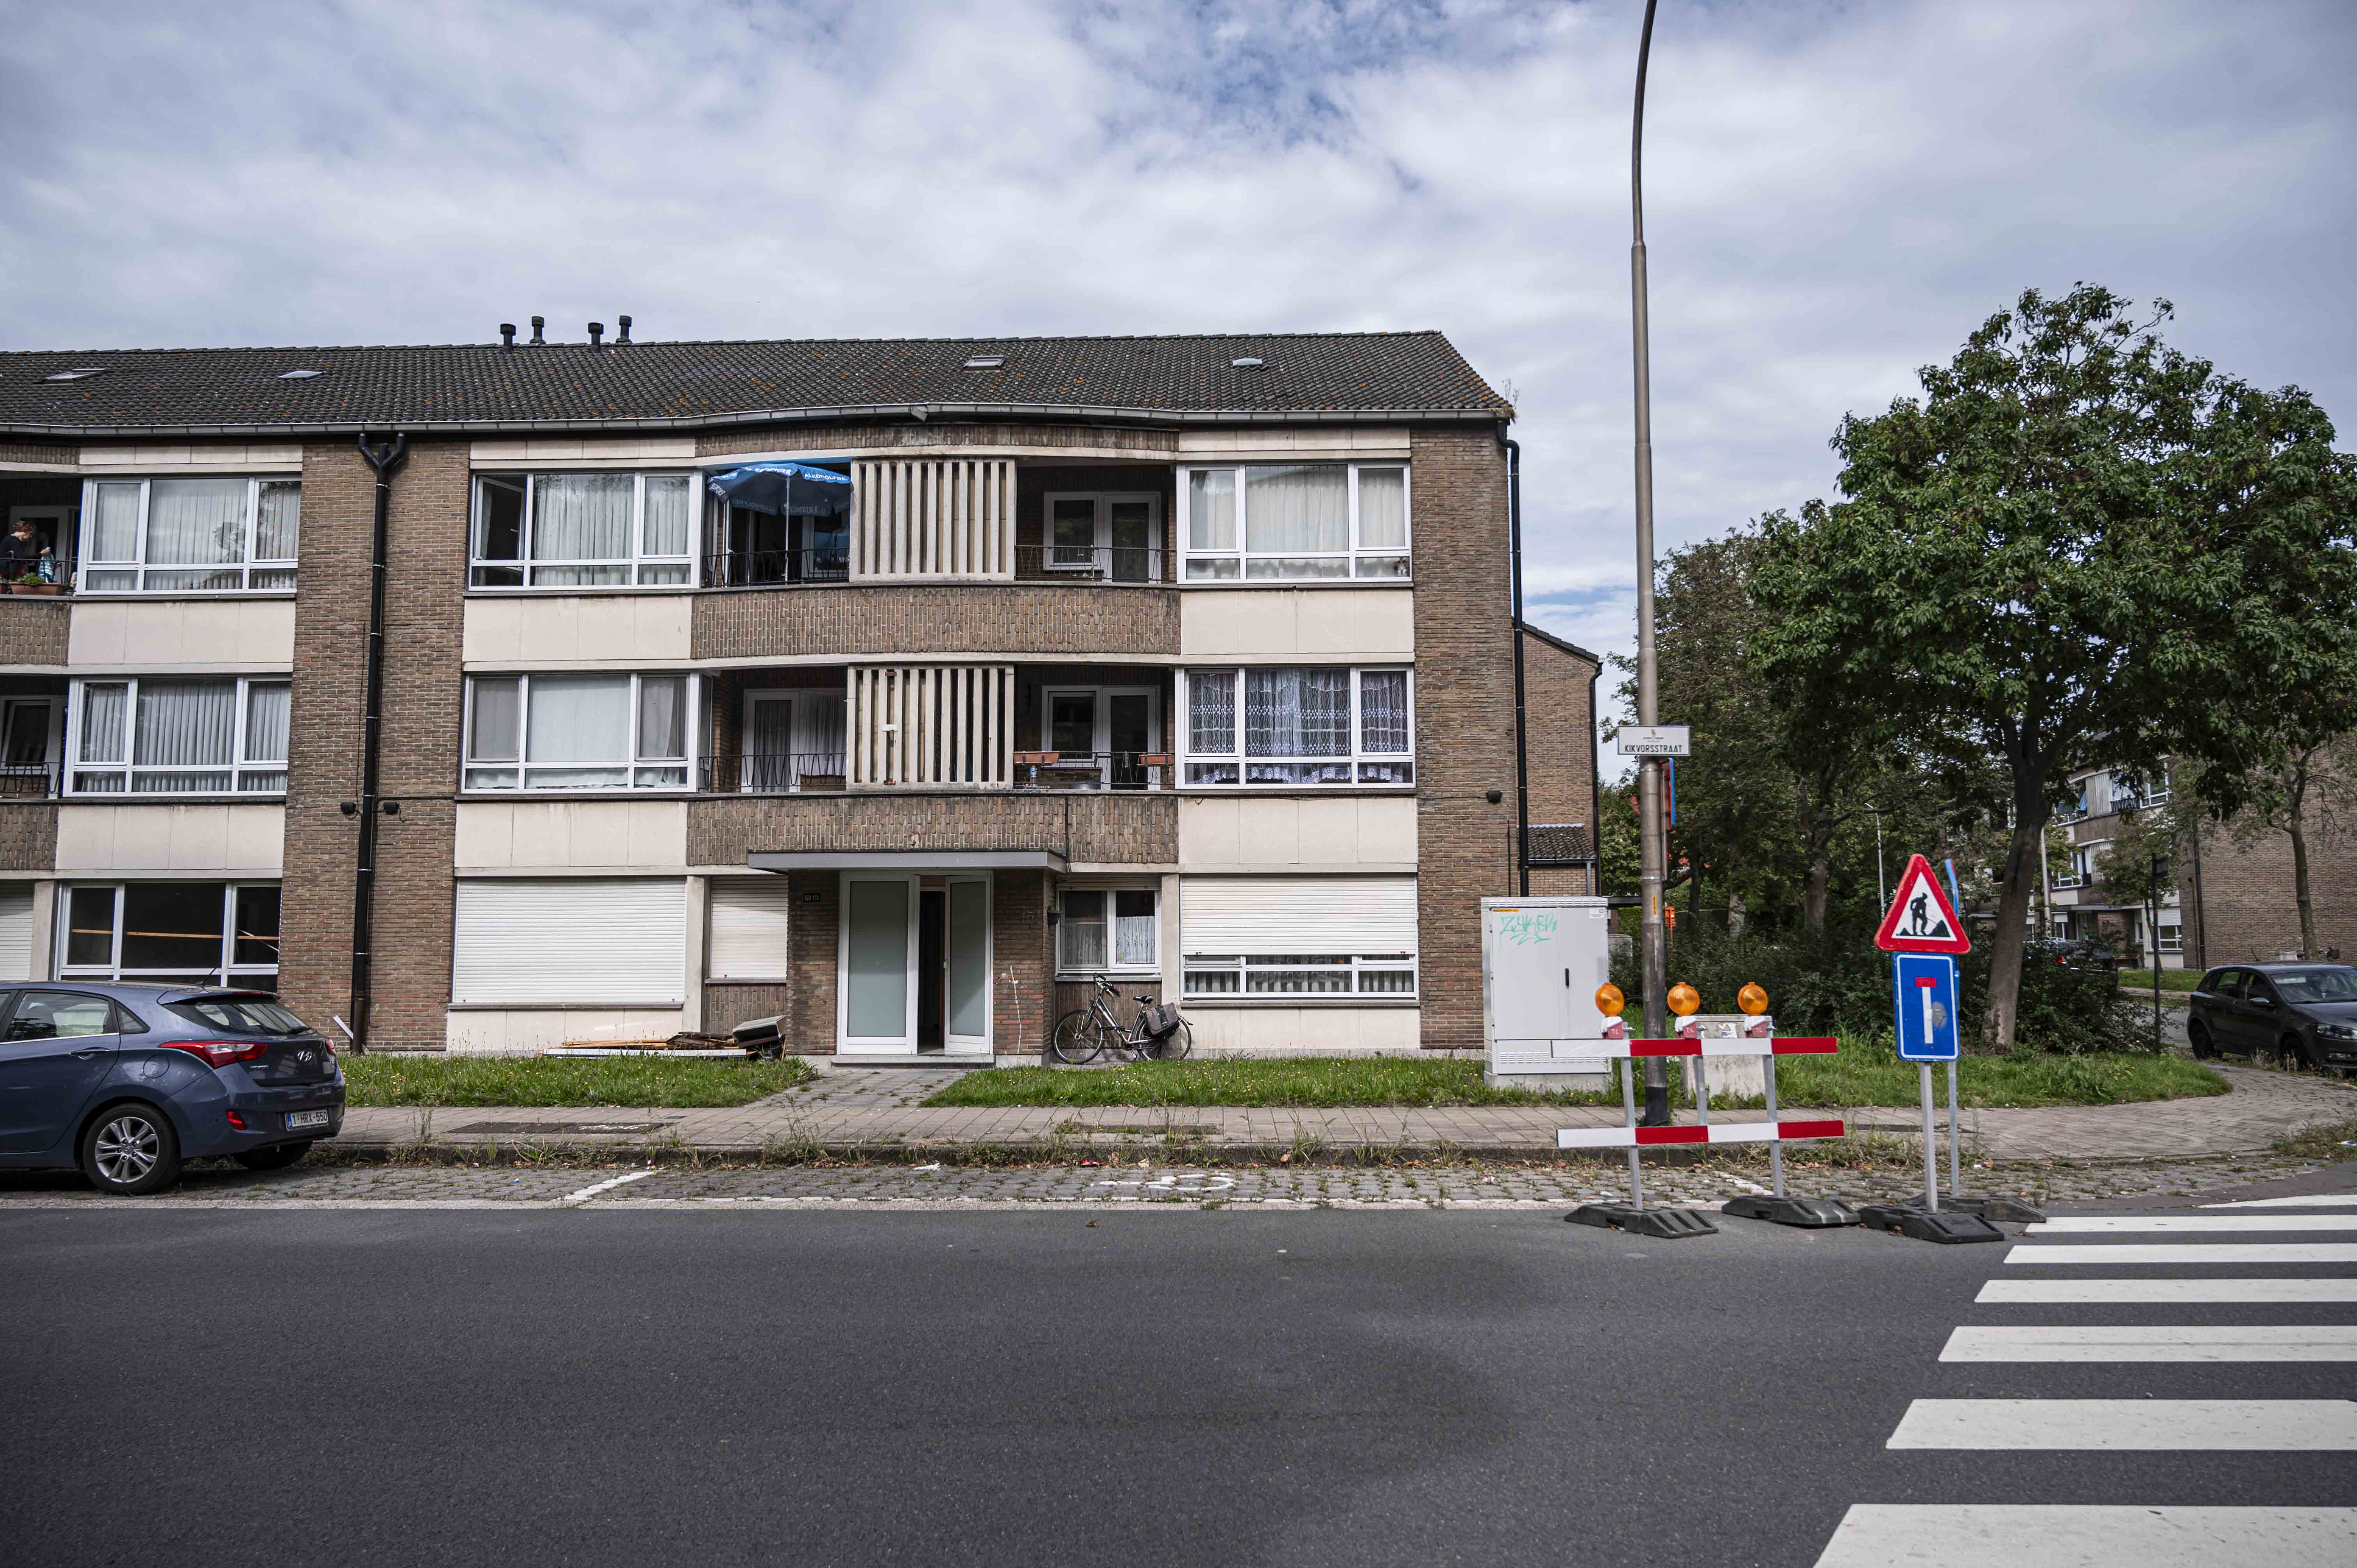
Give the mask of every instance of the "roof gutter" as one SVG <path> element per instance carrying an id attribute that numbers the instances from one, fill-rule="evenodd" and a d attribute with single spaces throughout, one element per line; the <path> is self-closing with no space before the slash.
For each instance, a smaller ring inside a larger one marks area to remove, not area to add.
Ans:
<path id="1" fill-rule="evenodd" d="M 401 430 L 412 435 L 489 435 L 557 431 L 701 431 L 767 424 L 902 419 L 925 422 L 1015 418 L 1167 426 L 1360 424 L 1375 422 L 1497 424 L 1502 416 L 1497 409 L 1398 409 L 1275 411 L 1178 411 L 1115 405 L 909 403 L 744 411 L 692 415 L 523 420 L 400 420 Z M 0 422 L 0 435 L 55 438 L 150 436 L 362 435 L 387 428 L 385 418 L 340 421 L 180 424 L 57 424 Z"/>

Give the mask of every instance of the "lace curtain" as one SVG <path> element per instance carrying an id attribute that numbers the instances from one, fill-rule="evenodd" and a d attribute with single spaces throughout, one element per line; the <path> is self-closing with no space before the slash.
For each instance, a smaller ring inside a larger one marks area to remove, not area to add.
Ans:
<path id="1" fill-rule="evenodd" d="M 1317 669 L 1255 669 L 1245 671 L 1246 755 L 1251 757 L 1346 757 L 1350 754 L 1350 703 L 1347 671 Z"/>
<path id="2" fill-rule="evenodd" d="M 1189 697 L 1189 750 L 1194 754 L 1208 756 L 1232 756 L 1235 748 L 1235 677 L 1232 674 L 1189 674 L 1187 683 Z"/>
<path id="3" fill-rule="evenodd" d="M 1361 750 L 1370 753 L 1405 753 L 1410 749 L 1407 675 L 1403 670 L 1363 672 L 1361 686 Z"/>

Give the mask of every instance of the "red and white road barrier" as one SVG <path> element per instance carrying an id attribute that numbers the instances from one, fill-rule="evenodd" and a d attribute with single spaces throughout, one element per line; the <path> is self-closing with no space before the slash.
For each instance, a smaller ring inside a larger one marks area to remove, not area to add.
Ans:
<path id="1" fill-rule="evenodd" d="M 1845 1135 L 1844 1121 L 1824 1120 L 1558 1130 L 1558 1148 L 1612 1147 L 1635 1147 L 1679 1144 L 1772 1143 L 1838 1137 Z"/>
<path id="2" fill-rule="evenodd" d="M 1754 1058 L 1792 1055 L 1835 1054 L 1838 1043 L 1835 1037 L 1786 1036 L 1644 1039 L 1500 1039 L 1495 1044 L 1564 1058 L 1727 1057 Z"/>

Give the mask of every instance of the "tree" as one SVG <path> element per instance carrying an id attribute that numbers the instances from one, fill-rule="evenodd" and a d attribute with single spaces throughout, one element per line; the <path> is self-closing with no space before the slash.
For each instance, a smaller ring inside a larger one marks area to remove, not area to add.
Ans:
<path id="1" fill-rule="evenodd" d="M 1988 1031 L 2000 1048 L 2014 1043 L 2029 904 L 2046 826 L 2070 771 L 2099 762 L 2152 770 L 2173 746 L 2216 753 L 2232 738 L 2213 695 L 2248 690 L 2241 662 L 2265 639 L 2312 633 L 2342 642 L 2346 598 L 2295 605 L 2254 580 L 2259 564 L 2349 549 L 2328 508 L 2309 504 L 2319 477 L 2346 468 L 2330 448 L 2330 427 L 2298 392 L 2263 395 L 2165 346 L 2154 329 L 2171 314 L 2165 301 L 2141 321 L 2110 291 L 2083 284 L 2059 299 L 2029 291 L 1975 331 L 1950 364 L 1922 369 L 1923 397 L 1898 399 L 1883 415 L 1845 417 L 1835 437 L 1843 499 L 1768 530 L 1754 590 L 1767 615 L 1755 641 L 1763 673 L 1824 712 L 1851 705 L 1889 714 L 1925 756 L 1964 775 L 1994 756 L 2003 763 L 2007 837 L 1991 957 Z M 2266 669 L 2294 669 L 2298 660 L 2267 653 Z M 2268 607 L 2262 624 L 2242 611 L 2255 599 Z"/>
<path id="2" fill-rule="evenodd" d="M 2232 798 L 2240 803 L 2222 820 L 2229 837 L 2245 845 L 2278 832 L 2288 838 L 2293 865 L 2293 894 L 2300 926 L 2302 957 L 2314 961 L 2322 955 L 2315 918 L 2309 862 L 2310 849 L 2357 828 L 2357 736 L 2345 736 L 2299 747 L 2281 749 L 2255 767 L 2212 783 L 2206 770 L 2196 781 L 2195 789 L 2209 799 Z"/>

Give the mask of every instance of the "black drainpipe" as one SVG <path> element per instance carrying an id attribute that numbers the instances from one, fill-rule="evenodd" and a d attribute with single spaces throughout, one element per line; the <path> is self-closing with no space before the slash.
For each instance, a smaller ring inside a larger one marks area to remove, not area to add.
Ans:
<path id="1" fill-rule="evenodd" d="M 1600 768 L 1597 760 L 1596 747 L 1598 743 L 1595 723 L 1597 687 L 1600 679 L 1601 668 L 1600 662 L 1591 676 L 1589 714 L 1590 721 L 1587 742 L 1591 775 L 1590 856 L 1588 870 L 1588 893 L 1592 896 L 1602 896 L 1601 865 Z"/>
<path id="2" fill-rule="evenodd" d="M 366 672 L 357 857 L 352 929 L 353 956 L 350 997 L 351 1047 L 356 1053 L 364 1055 L 368 1047 L 372 980 L 372 899 L 378 831 L 389 503 L 392 476 L 406 462 L 406 435 L 395 432 L 389 441 L 371 445 L 365 433 L 358 438 L 359 452 L 375 471 L 370 618 L 365 657 Z"/>
<path id="3" fill-rule="evenodd" d="M 1530 894 L 1528 840 L 1526 714 L 1519 443 L 1505 436 L 1503 424 L 1497 428 L 1497 439 L 1508 460 L 1512 575 L 1512 626 L 1513 637 L 1513 674 L 1517 815 L 1516 847 L 1516 897 L 1527 897 Z"/>

